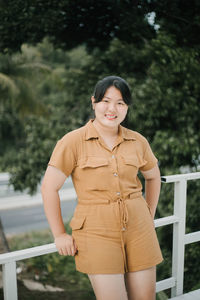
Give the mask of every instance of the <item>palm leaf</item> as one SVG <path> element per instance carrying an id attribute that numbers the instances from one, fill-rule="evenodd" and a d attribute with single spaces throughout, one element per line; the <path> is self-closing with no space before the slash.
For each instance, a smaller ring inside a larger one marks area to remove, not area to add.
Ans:
<path id="1" fill-rule="evenodd" d="M 51 68 L 45 64 L 38 62 L 33 62 L 31 63 L 25 63 L 19 66 L 18 65 L 18 69 L 24 69 L 25 71 L 27 70 L 28 72 L 33 71 L 47 72 L 51 72 Z"/>
<path id="2" fill-rule="evenodd" d="M 3 89 L 7 89 L 10 94 L 13 95 L 13 96 L 18 94 L 19 92 L 19 90 L 16 84 L 15 85 L 15 81 L 13 80 L 8 76 L 6 74 L 0 73 L 0 84 L 2 88 Z"/>

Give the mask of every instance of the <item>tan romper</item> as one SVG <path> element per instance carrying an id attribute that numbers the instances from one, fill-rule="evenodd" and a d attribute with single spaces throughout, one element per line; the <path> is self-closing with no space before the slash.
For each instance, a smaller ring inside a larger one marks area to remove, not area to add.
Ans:
<path id="1" fill-rule="evenodd" d="M 72 230 L 72 234 L 76 242 L 79 252 L 75 255 L 76 267 L 80 272 L 91 274 L 109 274 L 131 272 L 146 269 L 159 263 L 163 260 L 153 223 L 147 203 L 142 195 L 142 186 L 137 176 L 138 170 L 146 171 L 151 169 L 156 165 L 157 160 L 152 152 L 148 142 L 142 135 L 136 132 L 125 128 L 120 125 L 118 138 L 112 150 L 108 148 L 96 130 L 91 119 L 86 125 L 65 135 L 57 144 L 52 154 L 49 164 L 59 169 L 67 176 L 71 175 L 78 199 L 78 203 L 70 223 Z"/>

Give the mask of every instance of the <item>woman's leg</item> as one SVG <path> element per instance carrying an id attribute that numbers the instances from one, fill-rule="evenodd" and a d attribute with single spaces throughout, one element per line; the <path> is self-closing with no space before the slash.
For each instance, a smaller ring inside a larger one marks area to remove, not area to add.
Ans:
<path id="1" fill-rule="evenodd" d="M 126 273 L 125 278 L 126 286 L 128 294 L 128 299 L 131 300 L 155 300 L 156 277 L 156 267 L 152 267 L 147 269 L 139 271 Z"/>
<path id="2" fill-rule="evenodd" d="M 124 274 L 88 274 L 88 276 L 90 280 L 97 300 L 128 300 L 125 284 L 124 278 Z"/>

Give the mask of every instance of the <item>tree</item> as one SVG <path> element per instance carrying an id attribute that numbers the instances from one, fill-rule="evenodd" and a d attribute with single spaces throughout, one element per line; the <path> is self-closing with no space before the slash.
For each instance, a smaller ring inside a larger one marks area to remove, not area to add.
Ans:
<path id="1" fill-rule="evenodd" d="M 52 72 L 47 73 L 46 76 L 40 77 L 40 83 L 36 85 L 32 82 L 36 92 L 39 96 L 40 101 L 46 109 L 45 114 L 35 115 L 37 114 L 27 114 L 22 121 L 23 135 L 21 143 L 8 148 L 15 152 L 12 160 L 7 166 L 6 163 L 10 156 L 3 156 L 0 163 L 2 169 L 8 171 L 12 174 L 11 181 L 14 185 L 15 189 L 22 191 L 26 189 L 32 194 L 37 190 L 37 186 L 41 179 L 56 141 L 67 132 L 83 125 L 86 121 L 90 113 L 90 95 L 87 96 L 86 85 L 84 84 L 86 79 L 83 75 L 81 69 L 77 69 L 76 65 L 80 66 L 86 63 L 88 56 L 83 47 L 67 53 L 61 50 L 55 50 L 46 39 L 43 43 L 39 44 L 36 49 L 33 47 L 32 51 L 37 49 L 44 64 L 47 59 L 51 65 Z"/>
<path id="2" fill-rule="evenodd" d="M 1 1 L 0 18 L 1 20 L 0 33 L 1 38 L 0 43 L 0 51 L 3 52 L 20 50 L 22 43 L 39 43 L 44 37 L 48 36 L 55 46 L 65 49 L 71 49 L 84 43 L 88 49 L 92 50 L 97 47 L 103 49 L 107 48 L 114 37 L 136 44 L 141 47 L 145 40 L 151 39 L 155 34 L 153 27 L 148 22 L 145 16 L 148 12 L 145 1 L 127 1 L 107 0 L 95 1 L 91 0 L 83 1 L 78 0 L 74 1 L 66 0 L 57 1 L 53 0 L 45 1 L 40 0 L 32 1 L 25 1 L 19 0 L 15 1 L 11 0 L 7 1 Z"/>
<path id="3" fill-rule="evenodd" d="M 173 38 L 160 32 L 155 40 L 152 41 L 152 45 L 149 50 L 152 58 L 152 62 L 147 74 L 145 81 L 137 87 L 136 92 L 138 111 L 137 122 L 139 126 L 152 141 L 153 146 L 161 160 L 161 169 L 166 173 L 177 170 L 184 166 L 189 166 L 197 169 L 200 163 L 199 151 L 200 135 L 200 127 L 199 118 L 200 104 L 199 100 L 200 90 L 200 72 L 198 52 L 194 49 L 186 49 L 177 47 Z M 139 120 L 146 120 L 141 124 Z M 138 109 L 142 104 L 142 109 Z"/>
<path id="4" fill-rule="evenodd" d="M 0 8 L 0 17 L 1 21 L 0 32 L 0 51 L 5 53 L 20 50 L 22 43 L 31 43 L 35 44 L 42 41 L 47 35 L 56 47 L 66 49 L 71 49 L 84 43 L 91 52 L 97 47 L 101 49 L 107 49 L 113 38 L 117 38 L 128 43 L 136 45 L 140 48 L 144 46 L 144 41 L 149 41 L 156 36 L 155 27 L 150 25 L 148 21 L 148 16 L 155 12 L 155 22 L 159 25 L 161 29 L 173 36 L 180 47 L 199 47 L 200 43 L 198 37 L 200 33 L 200 4 L 198 0 L 187 1 L 179 0 L 170 1 L 163 0 L 129 1 L 107 0 L 95 1 L 91 0 L 83 1 L 78 0 L 74 1 L 66 0 L 57 1 L 53 0 L 44 1 L 40 0 L 33 1 L 11 0 L 8 1 L 2 0 Z"/>
<path id="5" fill-rule="evenodd" d="M 37 89 L 35 89 L 35 85 L 38 85 L 41 76 L 50 72 L 51 70 L 48 65 L 40 62 L 39 60 L 37 50 L 35 52 L 25 45 L 23 45 L 21 54 L 14 54 L 13 56 L 0 54 L 0 138 L 2 142 L 1 144 L 0 151 L 1 169 L 7 168 L 8 171 L 10 165 L 14 164 L 15 158 L 14 152 L 23 145 L 24 134 L 24 120 L 25 116 L 34 114 L 38 116 L 46 113 L 46 109 L 38 97 Z"/>
<path id="6" fill-rule="evenodd" d="M 36 83 L 38 78 L 42 73 L 51 71 L 50 67 L 46 64 L 40 62 L 36 48 L 35 51 L 26 45 L 23 45 L 21 51 L 23 52 L 20 54 L 17 53 L 12 56 L 0 54 L 0 90 L 1 94 L 0 99 L 1 105 L 7 101 L 12 102 L 12 106 L 16 107 L 22 115 L 28 112 L 37 112 L 41 110 L 41 106 L 37 99 L 37 95 L 35 94 L 35 90 L 30 83 L 34 78 Z"/>
<path id="7" fill-rule="evenodd" d="M 173 1 L 167 0 L 152 0 L 148 2 L 149 10 L 154 12 L 156 15 L 155 19 L 155 23 L 160 25 L 161 29 L 165 31 L 165 32 L 173 37 L 179 47 L 196 48 L 200 49 L 200 42 L 199 38 L 197 38 L 200 34 L 200 2 L 197 0 L 188 1 L 180 0 Z"/>

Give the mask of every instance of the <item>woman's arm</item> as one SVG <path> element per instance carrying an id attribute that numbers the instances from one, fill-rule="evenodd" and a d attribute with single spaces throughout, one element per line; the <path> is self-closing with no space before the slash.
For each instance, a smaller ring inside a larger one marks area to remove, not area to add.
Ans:
<path id="1" fill-rule="evenodd" d="M 58 192 L 64 183 L 66 179 L 65 174 L 58 169 L 52 166 L 48 166 L 43 180 L 41 190 L 44 206 L 45 213 L 47 218 L 53 235 L 55 240 L 54 241 L 58 250 L 61 255 L 74 255 L 77 249 L 75 242 L 72 236 L 66 233 L 62 217 L 61 211 L 59 194 Z"/>
<path id="2" fill-rule="evenodd" d="M 150 209 L 151 214 L 153 219 L 154 219 L 155 214 L 157 205 L 158 203 L 160 192 L 161 181 L 160 177 L 160 173 L 158 165 L 155 166 L 155 167 L 150 170 L 141 172 L 143 175 L 145 179 L 145 198 Z"/>

